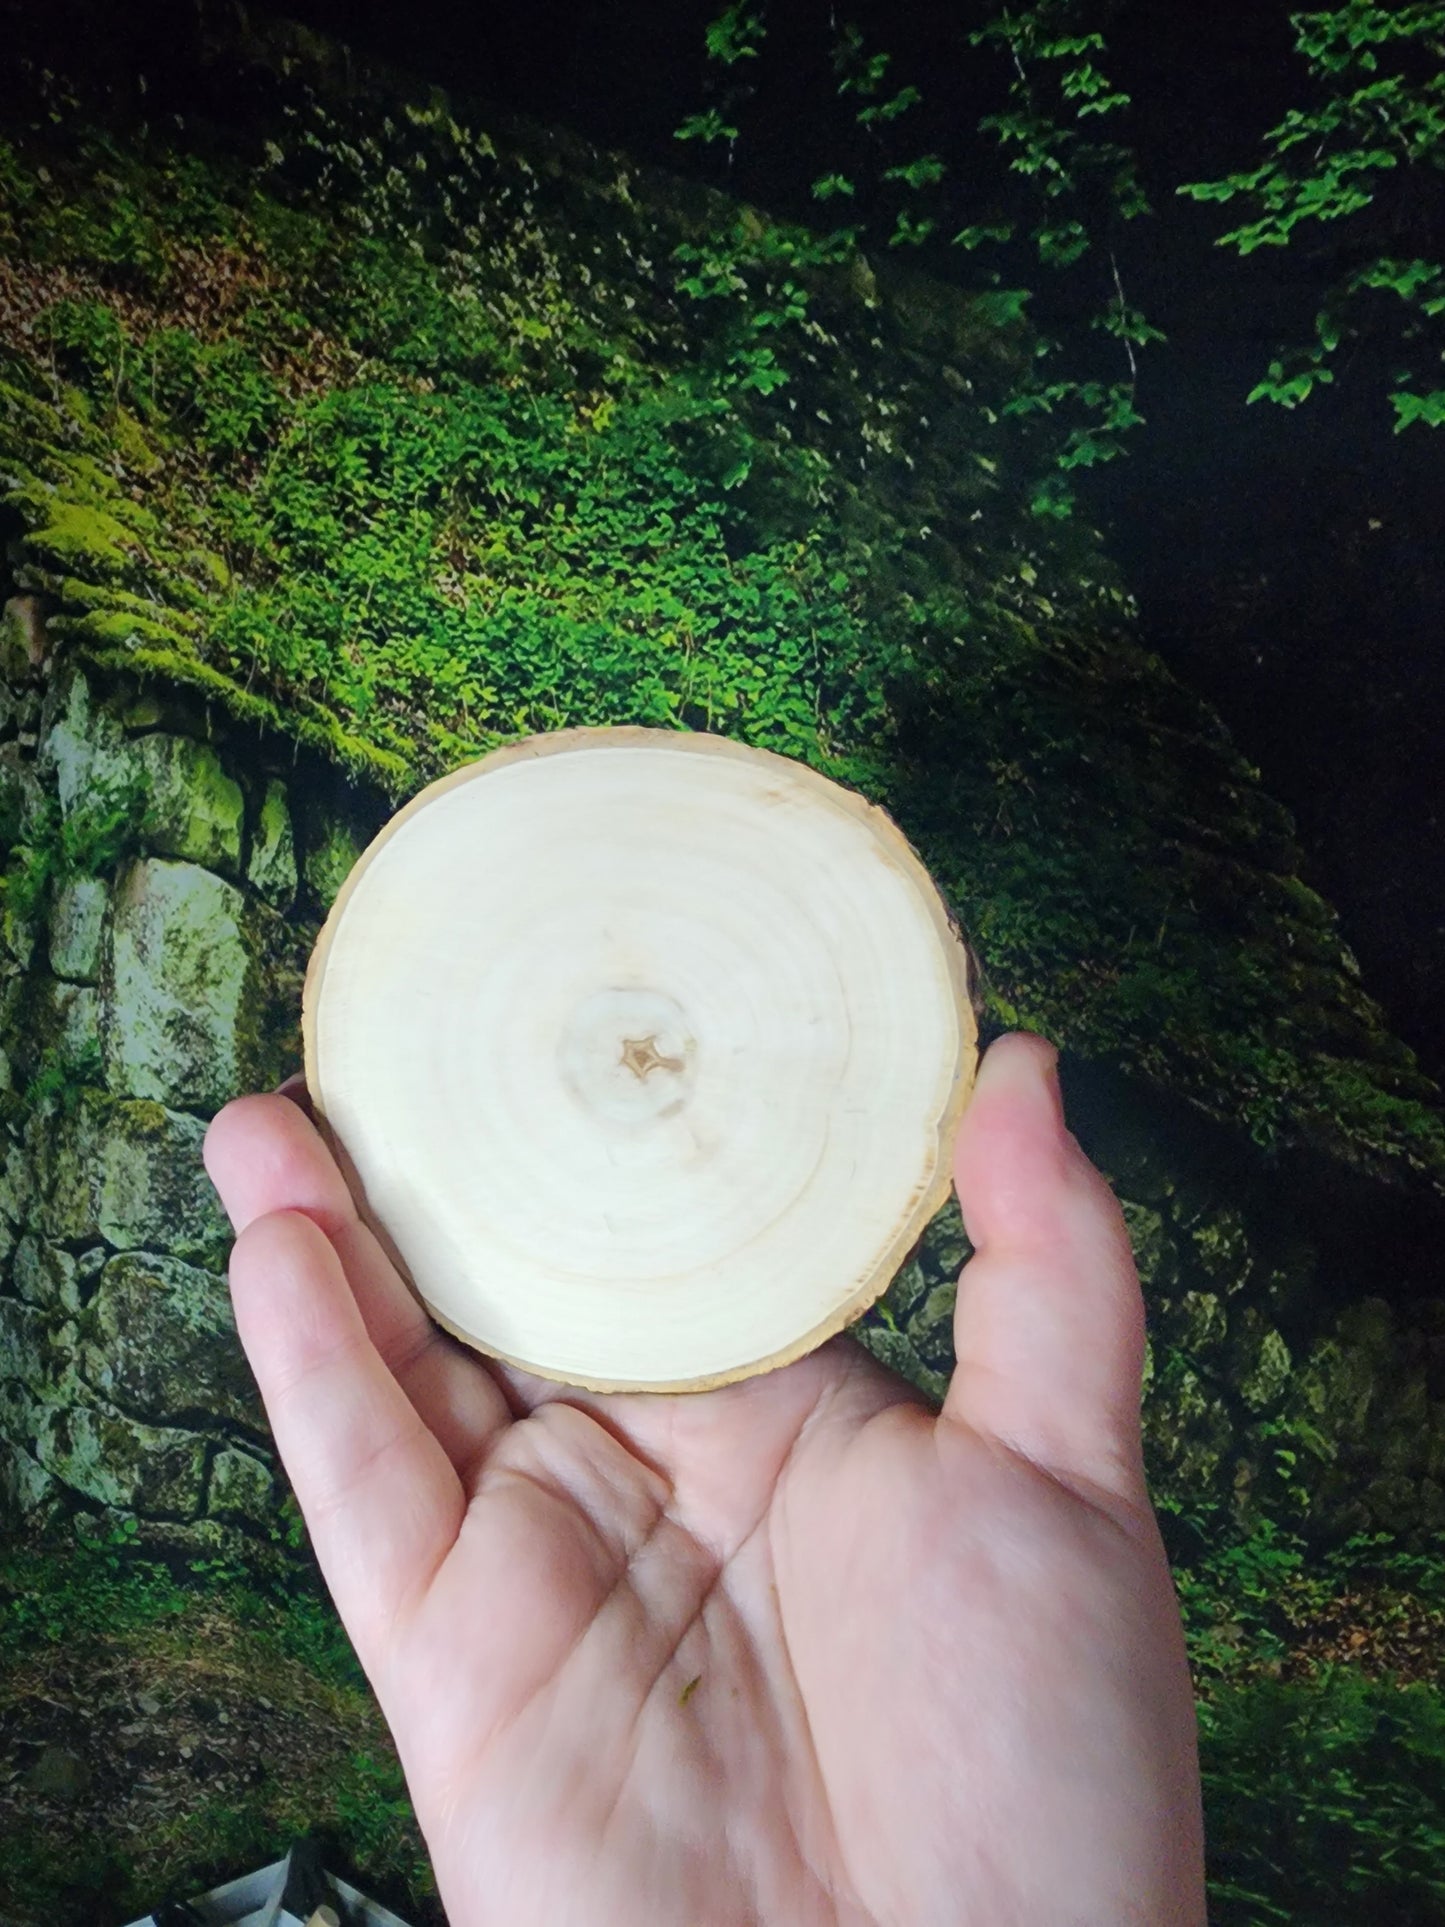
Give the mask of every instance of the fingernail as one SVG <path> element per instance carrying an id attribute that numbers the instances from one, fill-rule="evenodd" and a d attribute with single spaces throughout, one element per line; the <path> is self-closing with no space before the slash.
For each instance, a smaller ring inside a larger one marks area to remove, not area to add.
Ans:
<path id="1" fill-rule="evenodd" d="M 1057 1047 L 1047 1038 L 1037 1033 L 1021 1031 L 1008 1034 L 1028 1041 L 1024 1048 L 1011 1047 L 1004 1055 L 1022 1080 L 1042 1087 L 1050 1102 L 1056 1122 L 1060 1129 L 1064 1128 L 1063 1100 L 1058 1070 L 1059 1054 Z"/>

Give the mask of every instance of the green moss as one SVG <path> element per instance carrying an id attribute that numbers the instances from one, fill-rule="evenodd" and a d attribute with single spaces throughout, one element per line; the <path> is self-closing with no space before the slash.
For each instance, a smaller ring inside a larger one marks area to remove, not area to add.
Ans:
<path id="1" fill-rule="evenodd" d="M 430 102 L 364 106 L 346 127 L 308 107 L 260 171 L 147 136 L 52 128 L 48 182 L 0 170 L 0 214 L 30 267 L 71 275 L 39 338 L 0 325 L 0 452 L 26 532 L 25 582 L 55 598 L 54 634 L 102 662 L 182 683 L 404 799 L 429 779 L 526 731 L 622 722 L 719 731 L 808 761 L 889 806 L 930 862 L 988 962 L 991 1010 L 1090 1055 L 1114 1057 L 1271 1146 L 1308 1139 L 1371 1169 L 1445 1179 L 1439 1095 L 1415 1073 L 1362 989 L 1327 906 L 1298 879 L 1293 830 L 1209 711 L 1136 644 L 1127 595 L 1086 528 L 1031 517 L 1033 430 L 1006 409 L 1031 360 L 1027 326 L 978 301 L 890 270 L 882 289 L 796 231 L 727 204 L 631 183 L 585 148 L 527 157 Z M 187 326 L 105 293 L 115 274 L 132 290 L 185 281 Z"/>
<path id="2" fill-rule="evenodd" d="M 135 416 L 124 408 L 116 408 L 109 427 L 110 437 L 119 456 L 129 469 L 143 476 L 150 474 L 160 466 L 160 458 L 152 448 Z"/>
<path id="3" fill-rule="evenodd" d="M 88 612 L 85 618 L 63 615 L 51 620 L 62 625 L 56 633 L 75 634 L 101 641 L 121 632 L 121 618 L 133 618 L 137 638 L 152 631 L 172 639 L 181 646 L 191 646 L 205 630 L 201 620 L 189 611 L 170 608 L 164 611 L 164 620 L 157 620 L 157 602 L 111 584 L 99 586 L 72 576 L 60 579 L 55 591 L 65 608 Z M 78 624 L 94 616 L 97 626 L 83 629 Z"/>
<path id="4" fill-rule="evenodd" d="M 59 565 L 67 573 L 122 577 L 133 574 L 140 547 L 130 530 L 105 510 L 78 502 L 56 500 L 47 505 L 46 519 L 29 529 L 23 541 L 26 553 Z M 27 504 L 27 498 L 21 494 L 16 501 L 23 509 Z"/>

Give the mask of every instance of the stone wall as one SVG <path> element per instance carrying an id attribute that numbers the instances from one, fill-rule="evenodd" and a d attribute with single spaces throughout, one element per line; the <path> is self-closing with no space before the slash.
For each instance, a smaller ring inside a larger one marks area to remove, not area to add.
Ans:
<path id="1" fill-rule="evenodd" d="M 45 655 L 44 623 L 28 598 L 8 606 L 0 715 L 0 835 L 17 853 L 6 894 L 0 981 L 0 1434 L 9 1444 L 0 1487 L 7 1510 L 54 1523 L 79 1509 L 135 1516 L 146 1539 L 194 1549 L 262 1542 L 276 1534 L 277 1498 L 265 1419 L 234 1332 L 224 1274 L 230 1231 L 200 1160 L 206 1121 L 234 1093 L 271 1087 L 300 1064 L 299 996 L 307 953 L 325 906 L 383 812 L 285 744 L 258 740 L 189 696 Z"/>
<path id="2" fill-rule="evenodd" d="M 1154 1496 L 1190 1516 L 1220 1510 L 1290 1519 L 1323 1542 L 1379 1530 L 1422 1544 L 1445 1530 L 1445 1305 L 1438 1296 L 1440 1209 L 1312 1158 L 1274 1159 L 1170 1097 L 1114 1070 L 1065 1056 L 1061 1076 L 1070 1124 L 1121 1200 L 1144 1287 L 1148 1318 L 1144 1411 L 1146 1457 Z M 951 1319 L 967 1241 L 945 1213 L 897 1280 L 863 1335 L 871 1350 L 940 1397 L 952 1362 Z"/>
<path id="3" fill-rule="evenodd" d="M 0 1504 L 54 1530 L 79 1511 L 135 1520 L 142 1540 L 186 1550 L 264 1551 L 280 1537 L 279 1490 L 263 1415 L 233 1329 L 224 1274 L 230 1233 L 200 1161 L 206 1120 L 234 1093 L 271 1087 L 300 1064 L 299 1013 L 305 962 L 325 907 L 389 808 L 296 746 L 237 723 L 188 694 L 49 653 L 41 607 L 30 597 L 8 605 L 0 679 L 0 844 L 11 852 L 0 951 L 0 1403 Z M 1151 1340 L 1145 1427 L 1156 1490 L 1182 1505 L 1278 1503 L 1284 1485 L 1328 1537 L 1368 1528 L 1422 1535 L 1445 1527 L 1445 1316 L 1411 1268 L 1431 1238 L 1403 1239 L 1388 1299 L 1359 1286 L 1392 1268 L 1380 1258 L 1405 1201 L 1325 1166 L 1287 1170 L 1139 1082 L 1066 1058 L 1063 1072 L 1072 1123 L 1123 1199 L 1149 1298 Z M 870 1348 L 937 1394 L 948 1370 L 955 1279 L 968 1250 L 951 1209 L 942 1215 L 863 1333 Z"/>

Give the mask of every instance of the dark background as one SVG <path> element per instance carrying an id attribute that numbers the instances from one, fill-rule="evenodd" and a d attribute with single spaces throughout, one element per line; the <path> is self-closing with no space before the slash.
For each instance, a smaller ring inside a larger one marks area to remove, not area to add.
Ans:
<path id="1" fill-rule="evenodd" d="M 1146 419 L 1120 461 L 1078 475 L 1084 504 L 1139 598 L 1143 639 L 1215 703 L 1270 790 L 1294 812 L 1306 852 L 1305 876 L 1335 904 L 1368 986 L 1431 1074 L 1445 1081 L 1445 863 L 1441 851 L 1441 773 L 1445 755 L 1445 430 L 1418 426 L 1397 437 L 1385 390 L 1394 351 L 1388 339 L 1341 355 L 1335 384 L 1295 410 L 1244 401 L 1278 346 L 1308 339 L 1320 296 L 1340 270 L 1340 243 L 1319 227 L 1245 261 L 1211 246 L 1229 212 L 1178 199 L 1175 185 L 1258 163 L 1260 136 L 1309 93 L 1281 0 L 1124 0 L 1110 29 L 1105 70 L 1134 103 L 1100 132 L 1134 145 L 1156 210 L 1120 235 L 1119 258 L 1130 299 L 1169 340 L 1142 353 L 1137 403 Z M 832 224 L 807 193 L 815 176 L 846 163 L 829 59 L 837 20 L 857 21 L 870 50 L 891 53 L 890 84 L 917 83 L 925 99 L 909 118 L 907 151 L 957 150 L 980 114 L 1002 105 L 994 66 L 966 43 L 969 30 L 998 10 L 986 0 L 916 0 L 904 9 L 864 0 L 770 0 L 766 56 L 734 71 L 757 83 L 733 157 L 673 138 L 679 122 L 707 105 L 723 71 L 705 57 L 704 30 L 724 0 L 629 0 L 577 9 L 558 0 L 496 0 L 463 8 L 437 0 L 294 0 L 280 12 L 457 93 L 572 127 L 592 140 L 735 192 L 778 214 Z M 1035 313 L 1062 333 L 1085 320 L 1063 283 L 1034 268 Z M 911 258 L 945 275 L 974 267 L 954 249 Z M 159 42 L 179 15 L 156 8 Z"/>
<path id="2" fill-rule="evenodd" d="M 1445 748 L 1445 430 L 1419 426 L 1397 437 L 1383 387 L 1389 347 L 1363 350 L 1299 410 L 1244 402 L 1278 344 L 1305 338 L 1336 259 L 1327 237 L 1303 235 L 1290 249 L 1244 260 L 1211 247 L 1220 212 L 1176 199 L 1174 185 L 1256 162 L 1259 137 L 1306 94 L 1305 68 L 1293 53 L 1288 4 L 1138 0 L 1122 7 L 1110 34 L 1106 70 L 1134 99 L 1126 120 L 1109 131 L 1135 145 L 1159 219 L 1133 224 L 1125 270 L 1129 296 L 1170 339 L 1143 354 L 1138 404 L 1146 419 L 1124 458 L 1088 478 L 1086 502 L 1140 601 L 1144 639 L 1217 704 L 1241 746 L 1296 817 L 1307 854 L 1307 876 L 1336 906 L 1369 986 L 1432 1074 L 1445 1079 L 1445 857 L 1441 850 L 1441 778 Z M 768 46 L 730 168 L 672 131 L 706 103 L 705 27 L 722 0 L 633 0 L 575 10 L 555 0 L 449 7 L 430 0 L 294 0 L 291 15 L 438 82 L 546 118 L 680 172 L 695 172 L 779 212 L 808 216 L 807 185 L 837 154 L 828 55 L 835 17 L 857 21 L 870 48 L 893 53 L 889 80 L 922 88 L 917 152 L 999 103 L 966 34 L 992 7 L 922 0 L 906 7 L 772 0 Z"/>

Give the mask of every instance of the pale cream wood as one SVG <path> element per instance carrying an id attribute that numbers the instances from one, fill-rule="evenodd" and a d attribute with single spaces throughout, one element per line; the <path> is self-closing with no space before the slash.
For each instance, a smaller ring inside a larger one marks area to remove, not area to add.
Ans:
<path id="1" fill-rule="evenodd" d="M 368 1220 L 433 1318 L 476 1349 L 545 1377 L 598 1390 L 688 1391 L 720 1385 L 794 1360 L 859 1316 L 882 1293 L 951 1189 L 951 1148 L 978 1061 L 971 954 L 923 865 L 888 814 L 797 761 L 713 735 L 627 727 L 559 731 L 510 744 L 428 786 L 386 824 L 344 881 L 311 956 L 302 1004 L 306 1078 L 315 1111 Z"/>

